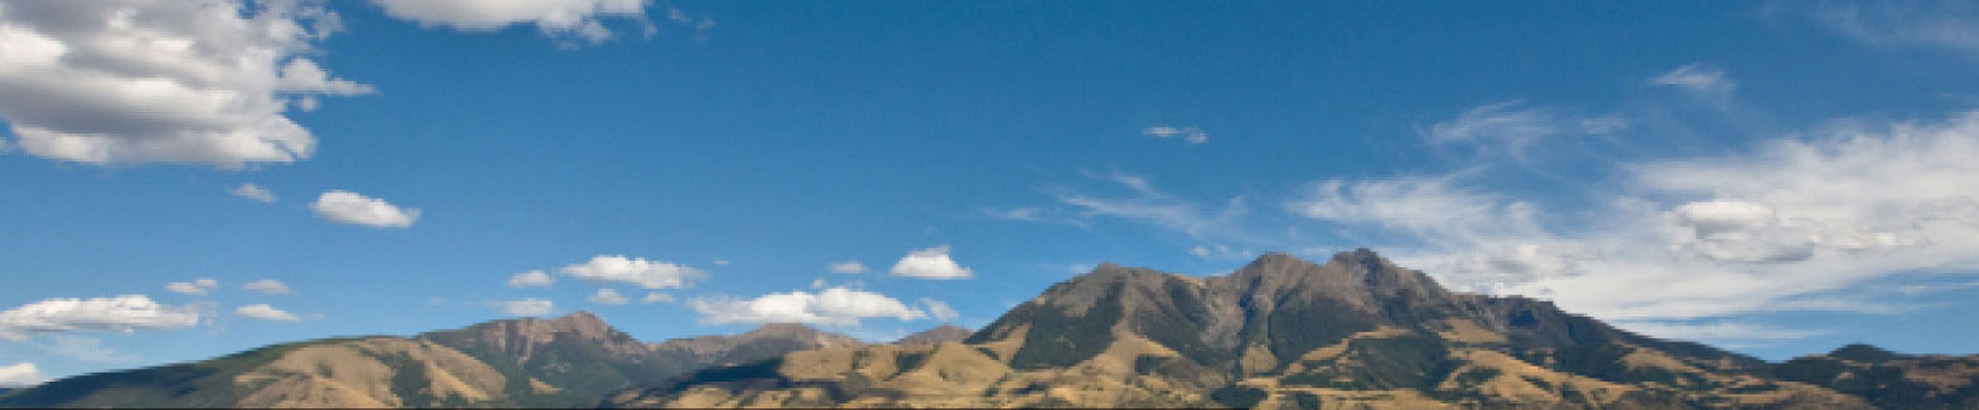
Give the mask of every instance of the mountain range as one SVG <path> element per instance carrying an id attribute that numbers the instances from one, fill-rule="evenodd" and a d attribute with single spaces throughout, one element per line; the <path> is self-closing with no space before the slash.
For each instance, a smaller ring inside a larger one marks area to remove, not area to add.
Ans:
<path id="1" fill-rule="evenodd" d="M 1320 264 L 1273 252 L 1225 276 L 1195 277 L 1109 264 L 1051 287 L 976 332 L 945 325 L 889 343 L 873 344 L 799 325 L 773 324 L 736 336 L 707 336 L 644 344 L 583 311 L 559 318 L 505 320 L 408 337 L 380 336 L 327 339 L 271 346 L 205 361 L 73 377 L 0 395 L 0 406 L 43 407 L 1208 407 L 1316 409 L 1673 409 L 1718 408 L 1815 409 L 1979 409 L 1979 356 L 1904 355 L 1860 344 L 1776 364 L 1696 343 L 1650 338 L 1561 310 L 1547 301 L 1451 292 L 1421 272 L 1400 267 L 1365 249 L 1341 253 Z"/>

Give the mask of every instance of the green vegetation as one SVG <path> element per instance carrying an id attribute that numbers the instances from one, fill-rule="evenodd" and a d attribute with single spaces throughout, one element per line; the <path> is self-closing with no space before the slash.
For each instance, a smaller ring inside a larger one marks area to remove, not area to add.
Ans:
<path id="1" fill-rule="evenodd" d="M 1869 363 L 1883 363 L 1893 360 L 1907 358 L 1906 356 L 1884 349 L 1870 345 L 1857 343 L 1846 345 L 1831 352 L 1828 356 L 1838 359 Z"/>
<path id="2" fill-rule="evenodd" d="M 1163 366 L 1174 360 L 1174 358 L 1161 356 L 1149 355 L 1141 355 L 1136 357 L 1134 367 L 1137 374 L 1147 375 L 1154 374 Z"/>
<path id="3" fill-rule="evenodd" d="M 1245 386 L 1231 386 L 1213 390 L 1210 395 L 1211 400 L 1232 408 L 1243 409 L 1250 409 L 1267 397 L 1268 393 L 1263 390 Z"/>
<path id="4" fill-rule="evenodd" d="M 903 373 L 917 369 L 924 363 L 931 353 L 927 352 L 903 352 L 895 356 L 895 365 L 899 372 Z"/>
<path id="5" fill-rule="evenodd" d="M 1310 393 L 1302 392 L 1292 392 L 1290 395 L 1296 408 L 1303 410 L 1317 410 L 1323 408 L 1323 400 L 1318 396 Z"/>

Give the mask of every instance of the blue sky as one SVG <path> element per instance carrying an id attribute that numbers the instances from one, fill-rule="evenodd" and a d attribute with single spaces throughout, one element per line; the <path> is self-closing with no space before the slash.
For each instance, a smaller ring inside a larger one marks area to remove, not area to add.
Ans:
<path id="1" fill-rule="evenodd" d="M 1863 341 L 1914 352 L 1974 353 L 1979 274 L 1979 134 L 1979 8 L 1930 2 L 1699 2 L 1460 4 L 1264 2 L 1000 2 L 995 4 L 546 0 L 537 4 L 425 1 L 101 2 L 0 3 L 0 264 L 9 282 L 0 294 L 0 380 L 11 383 L 220 355 L 261 345 L 335 335 L 408 334 L 500 318 L 592 311 L 643 340 L 742 331 L 762 322 L 796 320 L 878 341 L 946 322 L 977 327 L 1050 285 L 1105 261 L 1199 275 L 1221 274 L 1273 249 L 1316 259 L 1366 246 L 1466 291 L 1534 295 L 1651 335 L 1701 340 L 1775 360 Z"/>

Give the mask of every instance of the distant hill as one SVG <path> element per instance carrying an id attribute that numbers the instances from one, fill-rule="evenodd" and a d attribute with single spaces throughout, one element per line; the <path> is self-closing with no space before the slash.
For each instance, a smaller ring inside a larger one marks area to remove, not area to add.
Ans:
<path id="1" fill-rule="evenodd" d="M 798 350 L 856 345 L 857 340 L 796 325 L 769 325 L 741 336 L 682 339 L 646 345 L 611 327 L 586 311 L 558 318 L 504 320 L 410 337 L 378 336 L 328 339 L 277 345 L 206 361 L 73 377 L 0 396 L 0 406 L 21 407 L 557 407 L 589 406 L 610 392 L 656 383 L 716 364 L 765 359 Z"/>
<path id="2" fill-rule="evenodd" d="M 951 325 L 943 325 L 903 337 L 892 344 L 904 346 L 917 346 L 936 345 L 949 342 L 960 342 L 968 338 L 973 332 L 967 329 Z"/>
<path id="3" fill-rule="evenodd" d="M 1769 370 L 1770 375 L 1780 380 L 1805 383 L 1864 398 L 1877 407 L 1888 409 L 1979 409 L 1979 355 L 1960 356 L 1899 354 L 1871 346 L 1856 344 L 1840 348 L 1828 354 L 1801 357 L 1773 366 Z"/>
<path id="4" fill-rule="evenodd" d="M 584 311 L 554 319 L 503 320 L 409 337 L 377 336 L 327 339 L 276 345 L 204 361 L 73 377 L 0 394 L 0 407 L 1203 407 L 1300 409 L 1979 409 L 1979 356 L 1907 355 L 1861 344 L 1774 364 L 1700 344 L 1644 337 L 1533 299 L 1453 293 L 1420 272 L 1397 266 L 1369 251 L 1359 249 L 1317 264 L 1279 253 L 1266 255 L 1228 275 L 1202 278 L 1108 264 L 1047 289 L 977 332 L 943 325 L 883 345 L 797 325 L 767 325 L 746 333 L 641 343 Z"/>

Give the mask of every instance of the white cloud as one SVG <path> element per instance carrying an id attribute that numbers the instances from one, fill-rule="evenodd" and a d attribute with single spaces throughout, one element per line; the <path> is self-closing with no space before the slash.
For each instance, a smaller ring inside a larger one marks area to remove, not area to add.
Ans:
<path id="1" fill-rule="evenodd" d="M 897 262 L 889 271 L 890 275 L 926 279 L 966 279 L 972 277 L 972 270 L 959 265 L 949 256 L 950 246 L 943 245 L 931 248 L 914 250 Z"/>
<path id="2" fill-rule="evenodd" d="M 1254 258 L 1259 253 L 1250 249 L 1235 249 L 1227 245 L 1219 244 L 1214 245 L 1200 245 L 1192 247 L 1189 251 L 1190 254 L 1200 258 L 1234 260 Z"/>
<path id="3" fill-rule="evenodd" d="M 315 1 L 284 2 L 188 1 L 98 0 L 94 1 L 9 2 L 0 8 L 0 116 L 11 128 L 19 148 L 29 154 L 56 160 L 93 164 L 188 163 L 238 169 L 252 163 L 288 163 L 311 157 L 318 142 L 311 133 L 284 115 L 289 106 L 303 99 L 369 93 L 371 87 L 331 77 L 303 55 L 319 53 L 313 45 L 338 29 L 338 16 Z"/>
<path id="4" fill-rule="evenodd" d="M 292 322 L 302 320 L 299 316 L 289 312 L 275 308 L 267 304 L 251 304 L 238 307 L 234 312 L 238 316 L 267 321 L 279 321 Z"/>
<path id="5" fill-rule="evenodd" d="M 292 293 L 292 289 L 284 283 L 273 279 L 263 279 L 243 284 L 243 289 L 271 295 L 284 295 Z"/>
<path id="6" fill-rule="evenodd" d="M 1213 211 L 1202 205 L 1175 197 L 1154 187 L 1146 177 L 1116 172 L 1093 177 L 1126 188 L 1132 195 L 1111 197 L 1075 192 L 1061 192 L 1055 195 L 1061 203 L 1078 209 L 1076 218 L 1087 219 L 1103 216 L 1145 222 L 1182 233 L 1196 239 L 1227 239 L 1241 241 L 1253 241 L 1251 237 L 1237 225 L 1239 219 L 1247 214 L 1248 210 L 1243 197 L 1233 197 L 1220 208 Z M 1086 225 L 1081 221 L 1075 221 L 1074 225 Z"/>
<path id="7" fill-rule="evenodd" d="M 728 260 L 722 259 L 717 258 L 712 261 L 713 264 L 719 266 L 726 266 L 732 263 Z"/>
<path id="8" fill-rule="evenodd" d="M 1291 204 L 1292 211 L 1306 217 L 1350 224 L 1370 224 L 1435 241 L 1469 241 L 1482 236 L 1505 236 L 1530 237 L 1541 235 L 1535 207 L 1529 203 L 1504 200 L 1495 195 L 1462 188 L 1450 177 L 1425 177 L 1413 176 L 1383 180 L 1348 182 L 1335 179 L 1317 183 L 1308 196 Z"/>
<path id="9" fill-rule="evenodd" d="M 1744 322 L 1722 320 L 1697 323 L 1647 321 L 1617 321 L 1612 324 L 1626 330 L 1660 337 L 1687 340 L 1786 340 L 1799 339 L 1828 333 L 1832 330 L 1818 329 L 1803 329 L 1787 328 Z"/>
<path id="10" fill-rule="evenodd" d="M 1145 128 L 1141 131 L 1141 135 L 1164 139 L 1174 137 L 1178 137 L 1188 144 L 1202 144 L 1207 142 L 1209 137 L 1207 133 L 1199 128 L 1193 126 L 1179 127 L 1164 125 L 1158 125 Z"/>
<path id="11" fill-rule="evenodd" d="M 857 325 L 860 320 L 868 318 L 893 318 L 901 320 L 914 320 L 928 317 L 927 313 L 919 309 L 911 308 L 898 300 L 877 293 L 841 288 L 830 288 L 814 293 L 799 291 L 769 294 L 752 299 L 734 299 L 723 296 L 711 298 L 698 298 L 688 301 L 688 306 L 701 315 L 701 322 L 713 324 L 756 323 L 800 323 L 845 326 Z"/>
<path id="12" fill-rule="evenodd" d="M 244 183 L 229 190 L 230 194 L 240 197 L 245 198 L 264 203 L 271 203 L 277 200 L 276 196 L 271 192 L 255 184 L 249 183 Z"/>
<path id="13" fill-rule="evenodd" d="M 845 274 L 859 274 L 867 272 L 869 269 L 860 261 L 855 260 L 845 261 L 833 262 L 828 265 L 827 270 L 832 273 Z"/>
<path id="14" fill-rule="evenodd" d="M 597 255 L 586 263 L 564 266 L 557 271 L 561 274 L 588 281 L 609 282 L 619 282 L 636 284 L 646 289 L 678 289 L 690 286 L 692 282 L 707 277 L 706 273 L 695 268 L 663 261 L 651 261 L 641 258 L 629 258 L 622 255 Z"/>
<path id="15" fill-rule="evenodd" d="M 34 334 L 79 331 L 119 332 L 128 333 L 141 329 L 162 329 L 188 327 L 198 323 L 200 315 L 194 308 L 161 305 L 142 295 L 124 295 L 108 298 L 54 298 L 32 303 L 0 313 L 0 339 L 23 340 Z"/>
<path id="16" fill-rule="evenodd" d="M 0 366 L 0 388 L 19 388 L 35 386 L 50 380 L 46 375 L 42 374 L 34 363 L 22 362 L 11 365 Z"/>
<path id="17" fill-rule="evenodd" d="M 675 302 L 675 298 L 669 294 L 658 292 L 648 292 L 641 300 L 642 304 L 663 303 L 671 304 Z"/>
<path id="18" fill-rule="evenodd" d="M 396 18 L 415 21 L 424 26 L 443 26 L 464 31 L 491 31 L 518 24 L 534 24 L 543 34 L 560 39 L 581 39 L 595 44 L 613 38 L 614 32 L 603 24 L 605 20 L 613 18 L 631 19 L 650 28 L 650 22 L 644 15 L 644 10 L 651 0 L 544 0 L 510 1 L 454 0 L 372 0 L 389 15 Z M 707 26 L 713 26 L 713 20 L 704 20 Z M 683 12 L 679 18 L 687 18 Z"/>
<path id="19" fill-rule="evenodd" d="M 945 322 L 950 322 L 960 318 L 960 314 L 947 303 L 929 298 L 921 298 L 919 301 L 930 317 L 937 320 Z"/>
<path id="20" fill-rule="evenodd" d="M 1868 281 L 1920 272 L 1968 272 L 1979 268 L 1979 183 L 1979 134 L 1979 111 L 1940 122 L 1827 128 L 1812 135 L 1779 139 L 1742 154 L 1621 164 L 1618 180 L 1593 182 L 1611 187 L 1612 196 L 1575 215 L 1548 213 L 1508 195 L 1464 187 L 1458 179 L 1409 177 L 1357 182 L 1325 181 L 1310 198 L 1293 204 L 1293 210 L 1308 217 L 1346 224 L 1370 224 L 1402 239 L 1391 242 L 1388 254 L 1404 265 L 1425 270 L 1455 288 L 1547 298 L 1572 311 L 1634 324 L 1634 328 L 1662 337 L 1753 338 L 1777 329 L 1725 324 L 1727 319 L 1753 312 L 1795 310 L 1890 312 L 1902 302 L 1854 291 Z M 1553 229 L 1540 222 L 1541 215 L 1559 219 L 1572 229 Z M 1778 334 L 1805 336 L 1807 331 L 1788 331 Z"/>
<path id="21" fill-rule="evenodd" d="M 1043 219 L 1044 209 L 1037 207 L 1015 207 L 1006 209 L 983 209 L 984 215 L 994 218 L 1001 219 L 1028 221 L 1039 221 Z"/>
<path id="22" fill-rule="evenodd" d="M 1654 77 L 1650 80 L 1650 84 L 1677 87 L 1699 94 L 1722 97 L 1729 95 L 1736 86 L 1725 70 L 1715 66 L 1698 63 L 1692 63 Z"/>
<path id="23" fill-rule="evenodd" d="M 828 287 L 827 281 L 823 278 L 817 278 L 811 282 L 810 287 L 812 289 L 822 289 Z"/>
<path id="24" fill-rule="evenodd" d="M 1543 141 L 1556 137 L 1612 134 L 1626 129 L 1630 124 L 1625 118 L 1614 116 L 1591 116 L 1573 115 L 1556 108 L 1531 106 L 1515 100 L 1482 105 L 1469 109 L 1452 119 L 1435 123 L 1425 133 L 1426 141 L 1439 145 L 1459 144 L 1475 148 L 1480 156 L 1504 155 L 1522 165 L 1531 166 L 1531 151 Z"/>
<path id="25" fill-rule="evenodd" d="M 168 283 L 165 288 L 170 292 L 189 295 L 204 295 L 213 290 L 217 289 L 219 285 L 217 281 L 209 278 L 199 278 L 192 281 L 186 282 L 176 282 Z"/>
<path id="26" fill-rule="evenodd" d="M 554 283 L 554 278 L 547 274 L 541 270 L 531 270 L 526 272 L 516 274 L 509 278 L 505 285 L 511 288 L 544 287 L 551 287 Z"/>
<path id="27" fill-rule="evenodd" d="M 1979 57 L 1979 10 L 1953 2 L 1899 1 L 1849 3 L 1839 2 L 1819 2 L 1807 12 L 1813 20 L 1851 40 L 1874 47 L 1911 47 L 1934 48 L 1963 53 L 1971 57 Z"/>
<path id="28" fill-rule="evenodd" d="M 491 306 L 506 315 L 513 316 L 540 316 L 550 314 L 554 309 L 554 305 L 551 300 L 532 298 L 527 298 L 519 300 L 492 302 Z"/>
<path id="29" fill-rule="evenodd" d="M 590 303 L 605 305 L 624 305 L 629 303 L 629 299 L 622 295 L 614 289 L 606 288 L 600 289 L 587 299 Z"/>
<path id="30" fill-rule="evenodd" d="M 400 208 L 380 199 L 368 197 L 354 192 L 339 190 L 323 192 L 309 207 L 320 217 L 334 222 L 361 225 L 377 228 L 405 228 L 411 226 L 420 216 L 421 211 L 416 208 Z"/>
<path id="31" fill-rule="evenodd" d="M 666 10 L 668 21 L 693 28 L 697 31 L 705 31 L 714 27 L 717 23 L 711 18 L 705 15 L 697 17 L 693 16 L 679 8 L 669 5 Z"/>

